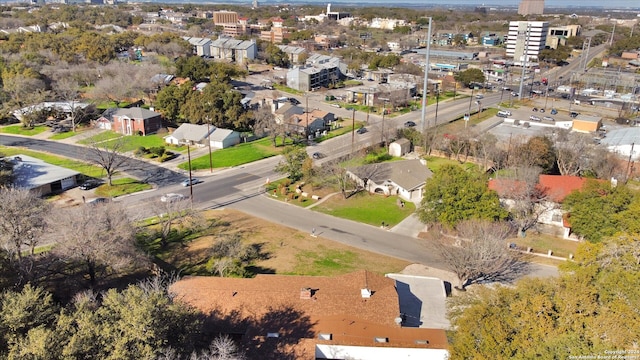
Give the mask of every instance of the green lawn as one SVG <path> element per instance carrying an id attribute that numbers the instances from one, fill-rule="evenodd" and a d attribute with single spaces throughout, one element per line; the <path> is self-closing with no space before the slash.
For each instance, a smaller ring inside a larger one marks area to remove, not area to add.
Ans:
<path id="1" fill-rule="evenodd" d="M 274 88 L 280 91 L 296 95 L 304 95 L 304 92 L 302 91 L 296 90 L 292 88 L 288 87 L 284 85 L 277 84 L 273 84 Z"/>
<path id="2" fill-rule="evenodd" d="M 477 168 L 477 165 L 469 162 L 467 163 L 461 163 L 458 161 L 451 159 L 436 157 L 429 157 L 425 160 L 427 161 L 427 166 L 433 173 L 437 172 L 445 165 L 456 165 L 461 166 L 467 170 Z"/>
<path id="3" fill-rule="evenodd" d="M 124 140 L 125 142 L 121 148 L 121 152 L 126 152 L 135 150 L 141 147 L 149 148 L 152 147 L 159 147 L 163 146 L 168 147 L 162 136 L 154 134 L 153 135 L 141 136 L 126 136 Z M 118 139 L 113 139 L 105 142 L 104 146 L 110 146 L 121 140 Z"/>
<path id="4" fill-rule="evenodd" d="M 84 145 L 105 141 L 122 137 L 122 135 L 112 131 L 103 131 L 89 138 L 78 141 L 79 144 L 86 144 Z"/>
<path id="5" fill-rule="evenodd" d="M 121 149 L 122 152 L 126 152 L 135 150 L 141 147 L 147 148 L 164 146 L 168 149 L 175 151 L 180 151 L 187 148 L 185 147 L 171 147 L 167 145 L 161 135 L 155 134 L 144 136 L 122 136 L 122 135 L 112 131 L 105 131 L 91 137 L 78 142 L 82 144 L 102 143 L 99 145 L 108 147 L 119 141 L 123 141 L 125 142 Z"/>
<path id="6" fill-rule="evenodd" d="M 44 126 L 36 126 L 32 128 L 26 128 L 19 124 L 17 125 L 13 125 L 2 127 L 0 127 L 0 133 L 1 133 L 30 136 L 36 135 L 48 130 L 48 127 Z"/>
<path id="7" fill-rule="evenodd" d="M 236 166 L 252 162 L 280 154 L 282 148 L 273 148 L 270 138 L 264 138 L 253 142 L 241 144 L 230 148 L 218 150 L 212 153 L 212 157 L 213 167 L 220 168 Z M 198 158 L 192 159 L 191 164 L 192 170 L 208 169 L 210 165 L 209 160 L 209 153 Z M 188 162 L 184 162 L 177 166 L 181 169 L 188 170 L 189 166 Z"/>
<path id="8" fill-rule="evenodd" d="M 72 137 L 80 133 L 81 132 L 77 132 L 69 131 L 68 132 L 56 133 L 53 135 L 48 137 L 49 140 L 60 140 Z"/>
<path id="9" fill-rule="evenodd" d="M 371 194 L 364 191 L 345 200 L 341 195 L 335 195 L 311 209 L 328 214 L 334 216 L 372 225 L 376 226 L 380 226 L 382 222 L 392 227 L 414 212 L 415 206 L 413 203 L 405 201 L 405 207 L 398 206 L 397 202 L 398 198 L 394 196 L 385 197 L 381 195 Z"/>
<path id="10" fill-rule="evenodd" d="M 113 186 L 109 186 L 108 184 L 104 184 L 95 189 L 95 194 L 104 197 L 115 197 L 133 193 L 145 190 L 151 189 L 151 185 L 139 181 L 131 178 L 121 178 L 112 180 Z"/>
<path id="11" fill-rule="evenodd" d="M 89 177 L 98 178 L 104 176 L 103 168 L 86 163 L 40 152 L 38 152 L 22 148 L 12 147 L 6 147 L 0 146 L 0 153 L 9 156 L 17 155 L 21 154 L 40 159 L 48 163 L 66 168 L 77 171 Z"/>

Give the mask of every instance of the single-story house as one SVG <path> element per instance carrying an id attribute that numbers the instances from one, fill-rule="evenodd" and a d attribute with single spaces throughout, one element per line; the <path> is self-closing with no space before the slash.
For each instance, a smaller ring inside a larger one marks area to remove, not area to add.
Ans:
<path id="1" fill-rule="evenodd" d="M 537 210 L 539 223 L 558 227 L 562 229 L 562 234 L 563 238 L 571 240 L 580 240 L 574 235 L 572 235 L 570 224 L 567 220 L 567 215 L 566 211 L 562 209 L 562 204 L 565 198 L 572 192 L 582 189 L 590 179 L 577 176 L 551 175 L 539 175 L 538 182 L 535 187 L 540 190 L 545 199 L 539 205 Z M 515 192 L 517 195 L 519 189 L 526 186 L 523 182 L 510 179 L 491 179 L 488 184 L 489 188 L 497 192 L 503 204 L 507 207 L 513 206 L 515 200 L 510 198 Z"/>
<path id="2" fill-rule="evenodd" d="M 201 147 L 210 145 L 213 148 L 220 149 L 229 147 L 238 144 L 240 141 L 240 135 L 238 132 L 231 130 L 218 128 L 214 126 L 184 123 L 171 134 L 164 137 L 166 143 L 176 145 L 188 143 L 191 145 L 201 146 Z"/>
<path id="3" fill-rule="evenodd" d="M 301 114 L 295 114 L 286 119 L 285 122 L 289 131 L 304 134 L 304 133 L 313 134 L 324 131 L 329 129 L 331 122 L 335 121 L 335 115 L 332 113 L 317 109 L 310 112 L 305 112 Z"/>
<path id="4" fill-rule="evenodd" d="M 348 175 L 367 191 L 387 195 L 396 195 L 408 201 L 418 203 L 422 200 L 424 187 L 428 178 L 432 178 L 433 174 L 426 166 L 426 161 L 418 159 L 406 160 L 365 165 L 347 170 Z"/>
<path id="5" fill-rule="evenodd" d="M 321 359 L 409 359 L 442 360 L 448 358 L 448 345 L 445 330 L 441 328 L 427 328 L 411 326 L 407 314 L 403 313 L 403 302 L 417 300 L 411 292 L 412 299 L 403 299 L 401 293 L 409 287 L 404 278 L 395 279 L 363 270 L 336 276 L 309 276 L 260 274 L 253 278 L 210 277 L 200 276 L 185 277 L 171 286 L 171 290 L 182 300 L 206 314 L 217 314 L 213 318 L 218 320 L 209 323 L 209 331 L 236 335 L 250 358 L 270 358 Z M 442 292 L 441 297 L 444 301 L 444 286 L 440 280 L 440 285 L 433 288 L 434 292 Z M 430 300 L 418 298 L 421 302 Z"/>
<path id="6" fill-rule="evenodd" d="M 7 158 L 14 163 L 13 173 L 14 177 L 14 186 L 28 189 L 43 195 L 68 189 L 76 186 L 81 180 L 82 175 L 76 171 L 47 163 L 39 159 L 24 155 L 17 155 Z"/>
<path id="7" fill-rule="evenodd" d="M 166 143 L 173 145 L 178 145 L 188 143 L 192 145 L 206 146 L 207 137 L 216 130 L 215 126 L 200 125 L 187 123 L 183 123 L 169 135 L 163 137 Z"/>
<path id="8" fill-rule="evenodd" d="M 114 111 L 112 115 L 112 123 L 111 128 L 112 130 L 125 135 L 129 135 L 140 134 L 144 136 L 155 133 L 162 127 L 162 117 L 160 113 L 142 108 L 138 107 L 132 108 L 120 108 Z"/>

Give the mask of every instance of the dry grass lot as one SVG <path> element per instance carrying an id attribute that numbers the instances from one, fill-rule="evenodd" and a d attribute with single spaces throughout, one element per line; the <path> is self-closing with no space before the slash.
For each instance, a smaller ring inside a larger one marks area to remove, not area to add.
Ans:
<path id="1" fill-rule="evenodd" d="M 184 245 L 176 244 L 161 257 L 164 261 L 187 274 L 206 274 L 205 265 L 208 259 L 208 250 L 219 232 L 240 233 L 246 244 L 260 244 L 261 253 L 266 255 L 265 259 L 257 261 L 253 267 L 255 272 L 264 273 L 318 275 L 331 275 L 342 274 L 361 269 L 365 269 L 380 273 L 399 272 L 410 264 L 405 261 L 358 249 L 318 237 L 311 237 L 309 233 L 304 233 L 256 218 L 238 211 L 226 209 L 209 211 L 206 214 L 207 218 L 216 219 L 217 225 L 212 235 L 200 237 Z"/>

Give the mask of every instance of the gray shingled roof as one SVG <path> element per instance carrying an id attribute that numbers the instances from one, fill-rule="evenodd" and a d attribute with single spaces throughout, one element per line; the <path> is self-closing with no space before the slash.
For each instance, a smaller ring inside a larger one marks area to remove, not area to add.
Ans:
<path id="1" fill-rule="evenodd" d="M 67 178 L 78 175 L 79 172 L 58 166 L 47 163 L 39 159 L 24 155 L 18 155 L 8 158 L 14 162 L 15 166 L 14 165 L 13 173 L 15 180 L 14 182 L 16 186 L 21 188 L 32 189 Z M 20 161 L 15 159 L 20 157 Z"/>
<path id="2" fill-rule="evenodd" d="M 133 108 L 119 108 L 111 115 L 116 116 L 126 116 L 133 119 L 146 119 L 156 117 L 162 114 L 139 107 L 135 107 Z"/>
<path id="3" fill-rule="evenodd" d="M 365 165 L 355 168 L 349 170 L 354 174 L 360 178 L 368 178 L 378 184 L 382 183 L 387 180 L 389 180 L 406 190 L 413 190 L 425 184 L 427 179 L 432 177 L 433 173 L 418 159 L 413 160 L 406 160 Z"/>

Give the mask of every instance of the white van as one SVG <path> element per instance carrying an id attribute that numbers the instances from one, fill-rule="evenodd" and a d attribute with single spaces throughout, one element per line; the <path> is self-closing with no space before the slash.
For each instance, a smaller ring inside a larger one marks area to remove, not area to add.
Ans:
<path id="1" fill-rule="evenodd" d="M 509 111 L 505 110 L 501 110 L 495 115 L 499 117 L 503 117 L 505 118 L 510 116 L 513 114 Z"/>

